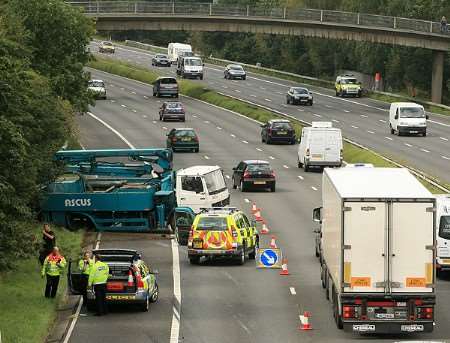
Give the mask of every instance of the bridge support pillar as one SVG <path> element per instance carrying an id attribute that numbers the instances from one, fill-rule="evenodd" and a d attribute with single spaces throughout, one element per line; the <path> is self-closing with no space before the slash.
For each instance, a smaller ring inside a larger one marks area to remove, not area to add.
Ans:
<path id="1" fill-rule="evenodd" d="M 431 97 L 432 102 L 439 103 L 443 102 L 442 101 L 443 78 L 444 68 L 444 63 L 445 51 L 440 51 L 434 50 L 433 53 L 432 74 L 432 78 Z"/>

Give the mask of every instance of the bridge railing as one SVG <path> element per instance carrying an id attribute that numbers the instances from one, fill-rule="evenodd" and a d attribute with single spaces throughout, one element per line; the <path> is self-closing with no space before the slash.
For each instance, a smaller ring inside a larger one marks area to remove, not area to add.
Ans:
<path id="1" fill-rule="evenodd" d="M 259 6 L 248 6 L 223 4 L 180 2 L 125 1 L 86 1 L 82 2 L 68 2 L 73 5 L 82 8 L 85 13 L 93 15 L 120 14 L 160 14 L 216 16 L 250 17 L 261 18 L 295 20 L 352 25 L 381 28 L 396 30 L 405 30 L 450 35 L 450 29 L 446 32 L 441 32 L 441 24 L 437 22 L 405 18 L 348 12 L 326 10 L 295 8 L 281 7 L 275 8 Z"/>

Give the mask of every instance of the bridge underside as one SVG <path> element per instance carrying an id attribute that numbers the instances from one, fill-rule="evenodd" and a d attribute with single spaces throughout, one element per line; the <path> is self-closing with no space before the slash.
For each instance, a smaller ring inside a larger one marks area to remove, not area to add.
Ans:
<path id="1" fill-rule="evenodd" d="M 201 16 L 153 15 L 149 14 L 115 15 L 103 14 L 95 17 L 97 31 L 116 31 L 139 30 L 145 31 L 164 30 L 176 30 L 214 32 L 243 32 L 311 37 L 340 40 L 346 40 L 394 45 L 428 49 L 433 50 L 432 101 L 440 104 L 442 96 L 442 77 L 444 61 L 444 52 L 450 51 L 450 38 L 438 34 L 414 32 L 406 30 L 397 30 L 393 31 L 388 29 L 360 26 L 354 26 L 332 23 L 322 23 L 306 21 L 299 21 L 276 19 L 239 17 Z"/>

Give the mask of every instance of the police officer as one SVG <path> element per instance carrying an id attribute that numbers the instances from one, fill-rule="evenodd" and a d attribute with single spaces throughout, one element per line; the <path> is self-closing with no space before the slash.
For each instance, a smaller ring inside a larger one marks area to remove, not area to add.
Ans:
<path id="1" fill-rule="evenodd" d="M 79 269 L 81 273 L 80 283 L 80 287 L 82 291 L 83 301 L 84 304 L 87 304 L 87 290 L 90 271 L 94 263 L 94 262 L 91 258 L 91 253 L 87 251 L 83 254 L 83 258 L 79 261 Z"/>
<path id="2" fill-rule="evenodd" d="M 60 254 L 58 247 L 54 247 L 51 253 L 45 258 L 41 272 L 42 277 L 46 276 L 46 280 L 45 295 L 46 298 L 54 298 L 56 295 L 58 287 L 60 276 L 65 268 L 66 262 L 65 258 Z"/>
<path id="3" fill-rule="evenodd" d="M 106 285 L 109 274 L 109 268 L 107 264 L 102 261 L 102 257 L 98 255 L 94 255 L 94 263 L 90 270 L 88 282 L 88 288 L 93 286 L 95 295 L 97 316 L 99 316 L 107 314 L 106 297 Z"/>

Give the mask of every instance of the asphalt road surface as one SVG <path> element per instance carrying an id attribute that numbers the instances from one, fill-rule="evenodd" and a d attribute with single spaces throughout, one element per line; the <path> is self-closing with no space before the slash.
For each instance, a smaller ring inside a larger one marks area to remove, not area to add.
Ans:
<path id="1" fill-rule="evenodd" d="M 450 184 L 450 117 L 432 114 L 428 123 L 427 137 L 391 135 L 389 129 L 388 110 L 389 104 L 367 98 L 336 98 L 333 91 L 317 87 L 309 87 L 314 94 L 314 103 L 313 107 L 287 105 L 285 95 L 290 86 L 299 86 L 293 82 L 251 73 L 247 76 L 247 80 L 225 80 L 223 76 L 223 67 L 212 65 L 206 65 L 204 80 L 198 82 L 219 92 L 256 103 L 295 117 L 308 122 L 317 121 L 332 121 L 333 125 L 342 129 L 344 136 L 398 161 L 421 170 Z M 151 60 L 153 53 L 130 47 L 116 46 L 116 53 L 108 56 L 130 63 L 156 70 L 165 75 L 175 75 L 175 67 L 151 67 Z M 92 42 L 91 49 L 95 54 L 98 50 L 98 43 Z M 296 154 L 291 157 L 292 163 L 296 163 Z"/>
<path id="2" fill-rule="evenodd" d="M 187 110 L 187 123 L 159 122 L 157 113 L 162 100 L 152 98 L 150 86 L 100 72 L 93 72 L 93 77 L 105 80 L 108 90 L 108 100 L 98 100 L 90 114 L 78 117 L 82 143 L 85 148 L 123 148 L 130 144 L 136 147 L 165 147 L 166 133 L 173 127 L 193 127 L 198 133 L 200 140 L 200 153 L 176 153 L 174 157 L 175 169 L 200 164 L 221 165 L 231 187 L 231 170 L 241 159 L 263 159 L 271 162 L 277 177 L 277 189 L 276 193 L 231 191 L 232 204 L 250 213 L 251 202 L 256 202 L 283 252 L 288 259 L 289 276 L 280 276 L 279 271 L 256 269 L 254 261 L 249 261 L 243 266 L 222 262 L 190 265 L 187 259 L 186 247 L 179 247 L 179 259 L 181 294 L 181 308 L 179 337 L 170 337 L 173 331 L 174 281 L 178 262 L 173 260 L 174 249 L 168 240 L 154 241 L 144 234 L 103 234 L 100 247 L 135 248 L 142 251 L 144 259 L 160 272 L 160 300 L 146 313 L 120 307 L 114 308 L 107 317 L 95 317 L 83 312 L 76 325 L 70 342 L 187 342 L 191 343 L 268 342 L 302 342 L 395 341 L 402 339 L 427 339 L 442 340 L 450 337 L 450 278 L 437 281 L 438 295 L 436 312 L 437 324 L 433 334 L 405 336 L 362 336 L 346 333 L 336 328 L 329 303 L 320 285 L 319 263 L 314 255 L 314 240 L 311 216 L 313 208 L 321 205 L 321 172 L 305 173 L 296 166 L 296 146 L 284 145 L 263 145 L 260 140 L 258 124 L 246 118 L 195 100 L 181 98 Z M 307 310 L 312 313 L 311 321 L 314 331 L 298 331 L 300 313 Z M 268 236 L 262 236 L 261 246 L 268 245 Z"/>

